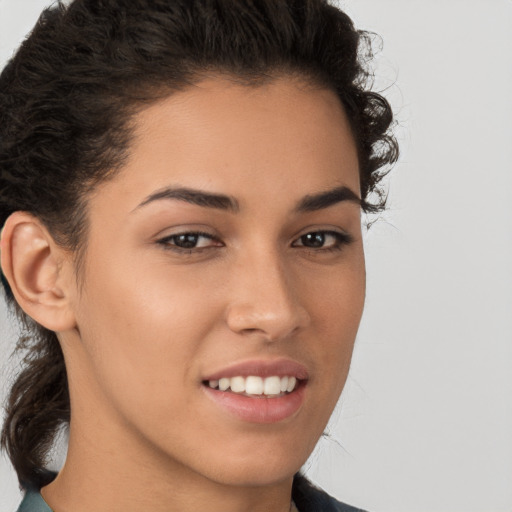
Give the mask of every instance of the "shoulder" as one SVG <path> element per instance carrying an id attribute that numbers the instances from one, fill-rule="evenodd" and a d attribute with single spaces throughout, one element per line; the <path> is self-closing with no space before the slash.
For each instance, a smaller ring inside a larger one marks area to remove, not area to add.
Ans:
<path id="1" fill-rule="evenodd" d="M 292 492 L 292 497 L 299 511 L 300 512 L 364 512 L 363 510 L 343 503 L 328 495 L 327 493 L 315 486 L 303 476 L 298 474 L 294 480 Z"/>

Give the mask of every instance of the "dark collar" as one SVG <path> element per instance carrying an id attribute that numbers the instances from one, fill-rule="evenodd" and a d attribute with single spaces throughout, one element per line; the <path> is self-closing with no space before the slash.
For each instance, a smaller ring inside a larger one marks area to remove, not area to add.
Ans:
<path id="1" fill-rule="evenodd" d="M 343 503 L 330 496 L 325 492 L 312 484 L 308 479 L 298 473 L 294 479 L 292 490 L 292 498 L 300 512 L 364 512 L 363 510 Z"/>

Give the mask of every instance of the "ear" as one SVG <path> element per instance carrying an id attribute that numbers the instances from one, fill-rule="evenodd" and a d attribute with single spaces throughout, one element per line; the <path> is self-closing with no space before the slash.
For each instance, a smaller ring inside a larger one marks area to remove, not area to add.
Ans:
<path id="1" fill-rule="evenodd" d="M 71 300 L 76 287 L 71 254 L 56 244 L 53 238 L 39 219 L 26 212 L 17 211 L 8 218 L 2 231 L 1 242 L 1 264 L 2 270 L 20 307 L 34 320 L 48 329 L 60 333 L 76 326 Z"/>

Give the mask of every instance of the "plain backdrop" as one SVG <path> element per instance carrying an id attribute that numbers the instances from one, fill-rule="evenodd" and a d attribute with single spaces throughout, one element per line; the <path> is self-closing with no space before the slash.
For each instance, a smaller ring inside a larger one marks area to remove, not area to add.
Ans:
<path id="1" fill-rule="evenodd" d="M 368 275 L 367 303 L 347 386 L 325 437 L 306 466 L 310 477 L 336 497 L 374 512 L 501 512 L 512 510 L 512 105 L 512 2 L 508 0 L 346 0 L 339 2 L 353 18 L 357 26 L 381 34 L 384 46 L 377 59 L 376 87 L 389 98 L 397 112 L 397 133 L 402 146 L 402 157 L 389 178 L 389 209 L 365 235 Z M 0 0 L 0 60 L 3 64 L 34 23 L 46 0 Z M 14 473 L 4 458 L 0 466 L 0 512 L 14 512 L 20 498 Z M 15 369 L 15 360 L 9 359 L 14 339 L 7 321 L 2 318 L 0 342 L 1 397 Z"/>

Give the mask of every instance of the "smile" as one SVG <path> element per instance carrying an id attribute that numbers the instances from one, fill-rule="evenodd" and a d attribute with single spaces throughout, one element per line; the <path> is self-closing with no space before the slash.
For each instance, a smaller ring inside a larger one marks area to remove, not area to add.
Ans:
<path id="1" fill-rule="evenodd" d="M 292 419 L 299 413 L 308 393 L 309 373 L 305 366 L 289 359 L 280 359 L 272 361 L 262 360 L 243 361 L 218 370 L 203 378 L 201 388 L 210 401 L 214 403 L 218 411 L 240 421 L 263 424 L 271 424 Z"/>
<path id="2" fill-rule="evenodd" d="M 217 389 L 224 392 L 228 391 L 249 396 L 279 397 L 292 392 L 298 384 L 298 379 L 294 376 L 286 376 L 280 377 L 276 375 L 263 378 L 259 376 L 249 376 L 245 377 L 241 376 L 230 377 L 223 377 L 219 379 L 211 380 L 207 382 L 208 386 L 213 389 Z"/>

